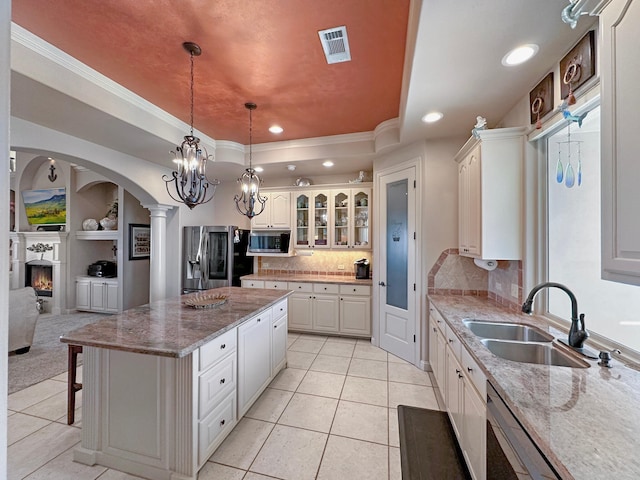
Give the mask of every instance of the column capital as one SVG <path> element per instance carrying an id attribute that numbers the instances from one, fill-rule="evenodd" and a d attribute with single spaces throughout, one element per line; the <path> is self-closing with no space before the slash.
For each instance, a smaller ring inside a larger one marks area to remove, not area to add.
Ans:
<path id="1" fill-rule="evenodd" d="M 152 218 L 153 216 L 162 217 L 166 217 L 166 212 L 174 208 L 174 207 L 170 205 L 160 204 L 143 204 L 142 207 L 147 209 L 150 211 Z"/>

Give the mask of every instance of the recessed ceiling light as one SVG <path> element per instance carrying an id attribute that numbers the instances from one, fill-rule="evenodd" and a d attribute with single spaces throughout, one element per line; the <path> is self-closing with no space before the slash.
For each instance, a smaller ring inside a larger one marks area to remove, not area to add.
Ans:
<path id="1" fill-rule="evenodd" d="M 427 114 L 423 116 L 421 120 L 425 123 L 433 123 L 438 121 L 442 119 L 444 115 L 440 112 L 435 111 L 433 112 L 427 113 Z"/>
<path id="2" fill-rule="evenodd" d="M 288 166 L 287 164 L 287 169 L 290 171 L 295 171 L 296 167 L 297 166 L 293 164 L 289 164 Z"/>
<path id="3" fill-rule="evenodd" d="M 328 167 L 332 167 L 334 164 L 334 162 L 329 160 L 328 160 L 324 162 L 323 161 L 323 166 Z"/>
<path id="4" fill-rule="evenodd" d="M 256 172 L 260 173 L 264 171 L 263 167 L 257 166 L 254 168 L 255 172 Z"/>
<path id="5" fill-rule="evenodd" d="M 518 47 L 512 50 L 505 55 L 502 60 L 502 64 L 506 66 L 513 66 L 518 65 L 527 61 L 533 57 L 537 53 L 539 49 L 538 45 L 534 44 L 526 44 Z"/>
<path id="6" fill-rule="evenodd" d="M 275 134 L 279 134 L 283 132 L 283 128 L 280 126 L 276 125 L 272 125 L 269 129 L 270 132 Z"/>

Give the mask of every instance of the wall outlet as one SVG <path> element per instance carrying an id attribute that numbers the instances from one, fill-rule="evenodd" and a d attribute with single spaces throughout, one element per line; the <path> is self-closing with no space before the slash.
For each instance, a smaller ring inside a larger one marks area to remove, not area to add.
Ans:
<path id="1" fill-rule="evenodd" d="M 514 283 L 512 283 L 511 286 L 511 296 L 515 298 L 518 298 L 519 290 L 518 285 Z"/>
<path id="2" fill-rule="evenodd" d="M 337 266 L 337 269 L 340 270 L 345 270 L 345 265 L 341 264 Z"/>
<path id="3" fill-rule="evenodd" d="M 497 282 L 495 286 L 497 292 L 502 292 L 502 284 Z"/>

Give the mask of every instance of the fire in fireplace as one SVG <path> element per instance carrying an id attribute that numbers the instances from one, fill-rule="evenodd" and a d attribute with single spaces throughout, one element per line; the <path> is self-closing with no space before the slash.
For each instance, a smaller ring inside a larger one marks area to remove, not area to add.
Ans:
<path id="1" fill-rule="evenodd" d="M 43 261 L 27 262 L 26 264 L 25 279 L 25 286 L 29 286 L 33 287 L 39 297 L 40 296 L 52 297 L 53 289 L 53 266 Z"/>

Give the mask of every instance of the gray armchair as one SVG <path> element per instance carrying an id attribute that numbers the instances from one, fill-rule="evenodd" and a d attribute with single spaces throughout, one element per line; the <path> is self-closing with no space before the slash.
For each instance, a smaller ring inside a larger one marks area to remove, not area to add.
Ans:
<path id="1" fill-rule="evenodd" d="M 36 291 L 31 287 L 26 287 L 9 291 L 9 340 L 8 351 L 18 354 L 23 354 L 28 352 L 32 344 L 37 320 L 39 313 Z"/>

